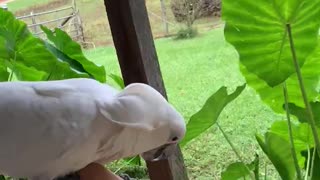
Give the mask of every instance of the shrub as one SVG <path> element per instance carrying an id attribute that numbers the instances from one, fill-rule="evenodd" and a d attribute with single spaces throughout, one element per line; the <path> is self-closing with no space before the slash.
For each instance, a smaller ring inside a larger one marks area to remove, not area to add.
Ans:
<path id="1" fill-rule="evenodd" d="M 175 38 L 175 39 L 179 40 L 180 39 L 187 39 L 192 38 L 196 36 L 197 36 L 198 32 L 197 29 L 191 27 L 187 27 L 189 28 L 180 29 L 177 34 Z"/>

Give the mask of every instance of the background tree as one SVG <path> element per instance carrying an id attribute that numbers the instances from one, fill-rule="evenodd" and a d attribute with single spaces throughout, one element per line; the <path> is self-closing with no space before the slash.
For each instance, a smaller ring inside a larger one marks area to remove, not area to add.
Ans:
<path id="1" fill-rule="evenodd" d="M 177 22 L 185 23 L 188 28 L 191 28 L 195 20 L 201 18 L 201 17 L 205 17 L 213 15 L 216 16 L 220 16 L 221 8 L 221 0 L 172 0 L 171 3 L 171 9 Z"/>

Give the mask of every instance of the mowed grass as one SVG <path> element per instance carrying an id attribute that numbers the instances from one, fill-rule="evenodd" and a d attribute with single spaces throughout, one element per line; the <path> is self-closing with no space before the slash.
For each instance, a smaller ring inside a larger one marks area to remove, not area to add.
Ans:
<path id="1" fill-rule="evenodd" d="M 233 47 L 226 43 L 223 37 L 223 30 L 220 28 L 201 34 L 197 38 L 186 40 L 159 39 L 155 41 L 161 69 L 169 100 L 183 115 L 187 122 L 191 115 L 198 111 L 210 95 L 216 91 L 222 86 L 226 86 L 231 93 L 236 87 L 246 83 L 239 70 L 238 56 Z M 252 88 L 247 87 L 241 95 L 234 101 L 228 105 L 219 117 L 219 122 L 222 127 L 247 161 L 252 160 L 257 151 L 262 158 L 263 154 L 259 149 L 254 137 L 255 133 L 262 132 L 266 130 L 274 120 L 280 120 L 274 113 L 260 101 L 259 97 Z M 215 179 L 220 179 L 220 174 L 227 166 L 230 163 L 238 160 L 218 129 L 213 127 L 198 138 L 183 148 L 184 158 L 189 174 L 190 179 L 208 180 Z M 108 73 L 113 73 L 120 74 L 119 68 L 114 48 L 110 47 L 106 47 L 93 50 L 87 52 L 87 57 L 97 63 L 105 66 Z M 269 167 L 268 174 L 274 175 L 274 171 Z M 264 157 L 261 164 L 264 170 Z M 111 79 L 108 81 L 113 84 Z"/>

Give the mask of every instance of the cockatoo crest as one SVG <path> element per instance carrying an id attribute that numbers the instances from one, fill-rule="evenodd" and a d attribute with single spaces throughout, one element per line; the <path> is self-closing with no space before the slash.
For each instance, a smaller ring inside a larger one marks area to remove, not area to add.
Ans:
<path id="1" fill-rule="evenodd" d="M 123 127 L 128 131 L 130 131 L 131 136 L 137 134 L 139 140 L 130 142 L 138 148 L 134 153 L 143 153 L 147 150 L 151 150 L 162 145 L 175 144 L 184 137 L 186 129 L 183 118 L 163 97 L 160 93 L 146 84 L 135 83 L 128 86 L 114 98 L 114 100 L 104 108 L 100 110 L 105 118 Z M 157 157 L 146 157 L 147 160 L 155 159 Z M 143 152 L 141 148 L 145 148 Z"/>

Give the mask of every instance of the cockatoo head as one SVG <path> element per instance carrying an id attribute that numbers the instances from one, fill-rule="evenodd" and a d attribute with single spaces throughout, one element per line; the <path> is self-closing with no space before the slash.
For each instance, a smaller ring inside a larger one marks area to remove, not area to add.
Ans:
<path id="1" fill-rule="evenodd" d="M 141 154 L 144 159 L 148 161 L 157 160 L 170 155 L 179 141 L 183 138 L 186 132 L 186 127 L 185 122 L 181 114 L 176 111 L 173 106 L 169 104 L 165 98 L 157 91 L 148 85 L 140 83 L 135 83 L 129 85 L 121 92 L 116 96 L 111 105 L 108 106 L 104 113 L 107 118 L 120 125 L 123 129 L 119 139 L 122 139 L 123 146 L 126 150 L 122 153 L 126 156 Z"/>

